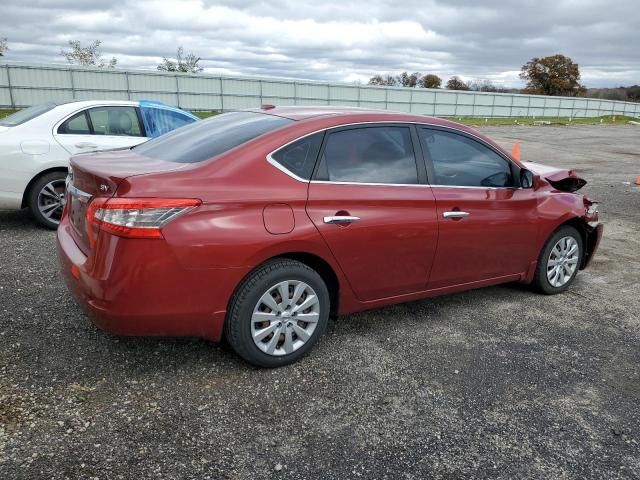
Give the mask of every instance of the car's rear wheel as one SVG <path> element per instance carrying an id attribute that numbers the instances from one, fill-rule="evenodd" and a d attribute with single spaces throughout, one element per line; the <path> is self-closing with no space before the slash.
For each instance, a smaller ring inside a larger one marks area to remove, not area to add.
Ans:
<path id="1" fill-rule="evenodd" d="M 582 235 L 572 226 L 563 226 L 550 237 L 540 255 L 534 277 L 533 286 L 539 291 L 546 294 L 554 294 L 564 292 L 573 282 L 578 272 L 583 253 L 583 246 Z"/>
<path id="2" fill-rule="evenodd" d="M 35 220 L 44 227 L 51 229 L 56 229 L 60 222 L 65 202 L 65 186 L 66 172 L 60 171 L 55 171 L 46 174 L 37 179 L 31 187 L 28 198 L 28 206 Z"/>
<path id="3" fill-rule="evenodd" d="M 242 284 L 233 298 L 225 325 L 225 337 L 235 352 L 251 364 L 262 367 L 277 367 L 295 362 L 310 350 L 325 330 L 329 318 L 330 300 L 328 289 L 318 273 L 303 263 L 288 259 L 278 259 L 266 263 L 254 271 Z"/>

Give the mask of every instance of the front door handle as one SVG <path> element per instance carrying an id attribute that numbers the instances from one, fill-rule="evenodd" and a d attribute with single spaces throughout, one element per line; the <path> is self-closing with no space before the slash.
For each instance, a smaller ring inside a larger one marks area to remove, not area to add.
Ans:
<path id="1" fill-rule="evenodd" d="M 99 147 L 95 144 L 88 142 L 79 142 L 81 143 L 76 143 L 75 146 L 77 148 L 97 148 Z"/>
<path id="2" fill-rule="evenodd" d="M 470 213 L 469 212 L 459 211 L 448 211 L 443 213 L 443 217 L 449 219 L 459 219 L 464 218 L 470 215 Z"/>
<path id="3" fill-rule="evenodd" d="M 360 220 L 360 217 L 354 216 L 325 216 L 323 219 L 324 223 L 329 224 L 339 224 L 350 223 L 355 222 Z"/>

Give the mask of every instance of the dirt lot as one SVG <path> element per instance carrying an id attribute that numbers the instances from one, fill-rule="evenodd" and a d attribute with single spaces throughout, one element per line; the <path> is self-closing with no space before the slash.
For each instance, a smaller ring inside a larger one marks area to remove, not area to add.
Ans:
<path id="1" fill-rule="evenodd" d="M 68 295 L 56 266 L 53 233 L 37 228 L 23 212 L 0 212 L 0 478 L 200 479 L 325 478 L 640 478 L 640 187 L 628 183 L 640 174 L 640 126 L 576 126 L 572 127 L 498 127 L 482 129 L 507 147 L 521 139 L 523 159 L 576 168 L 591 182 L 584 190 L 600 202 L 607 231 L 592 268 L 580 274 L 570 292 L 553 298 L 534 294 L 520 286 L 501 286 L 357 314 L 334 321 L 319 346 L 299 364 L 277 370 L 251 369 L 224 347 L 192 339 L 118 339 L 103 334 L 88 321 Z"/>

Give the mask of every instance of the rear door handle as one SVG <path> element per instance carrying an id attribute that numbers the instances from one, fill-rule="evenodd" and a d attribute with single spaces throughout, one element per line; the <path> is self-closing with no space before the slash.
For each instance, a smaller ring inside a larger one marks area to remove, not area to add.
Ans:
<path id="1" fill-rule="evenodd" d="M 99 147 L 95 144 L 88 142 L 79 142 L 81 143 L 76 143 L 75 146 L 77 148 L 97 148 Z"/>
<path id="2" fill-rule="evenodd" d="M 333 224 L 350 223 L 355 222 L 360 220 L 360 217 L 354 216 L 325 216 L 323 219 L 324 223 L 329 224 Z"/>
<path id="3" fill-rule="evenodd" d="M 469 212 L 459 211 L 448 211 L 443 213 L 443 217 L 449 219 L 457 219 L 464 218 L 470 215 L 470 213 Z"/>

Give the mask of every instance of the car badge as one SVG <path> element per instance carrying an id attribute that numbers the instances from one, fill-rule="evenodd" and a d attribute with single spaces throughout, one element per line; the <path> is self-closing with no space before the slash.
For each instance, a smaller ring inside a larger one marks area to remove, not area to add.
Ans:
<path id="1" fill-rule="evenodd" d="M 102 184 L 101 183 L 100 187 L 99 187 L 102 192 L 107 192 L 109 189 L 108 185 Z"/>

